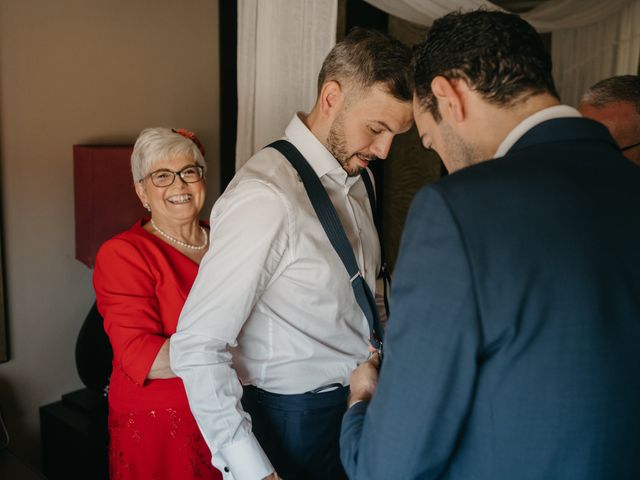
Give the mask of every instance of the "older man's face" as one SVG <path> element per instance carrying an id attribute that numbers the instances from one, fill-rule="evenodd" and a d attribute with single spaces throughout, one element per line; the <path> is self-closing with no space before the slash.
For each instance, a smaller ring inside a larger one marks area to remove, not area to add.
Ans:
<path id="1" fill-rule="evenodd" d="M 639 144 L 624 151 L 624 155 L 635 163 L 640 165 L 640 122 L 640 115 L 635 108 L 630 102 L 615 102 L 600 107 L 596 107 L 587 103 L 580 104 L 579 109 L 583 116 L 597 121 L 605 125 L 618 145 L 622 149 L 635 144 Z"/>

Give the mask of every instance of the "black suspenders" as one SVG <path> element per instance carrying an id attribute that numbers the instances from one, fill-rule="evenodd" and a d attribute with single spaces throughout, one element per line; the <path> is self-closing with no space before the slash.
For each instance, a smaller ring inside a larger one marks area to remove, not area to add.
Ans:
<path id="1" fill-rule="evenodd" d="M 268 145 L 283 154 L 297 171 L 301 178 L 314 209 L 332 245 L 345 266 L 358 304 L 362 310 L 368 322 L 370 331 L 370 339 L 372 346 L 378 350 L 382 359 L 383 339 L 383 332 L 374 297 L 368 285 L 360 272 L 352 249 L 336 211 L 329 197 L 320 180 L 311 167 L 294 145 L 285 140 L 279 140 Z M 372 206 L 372 211 L 375 221 L 375 198 L 371 182 L 365 169 L 363 178 Z M 385 308 L 387 303 L 385 297 Z"/>

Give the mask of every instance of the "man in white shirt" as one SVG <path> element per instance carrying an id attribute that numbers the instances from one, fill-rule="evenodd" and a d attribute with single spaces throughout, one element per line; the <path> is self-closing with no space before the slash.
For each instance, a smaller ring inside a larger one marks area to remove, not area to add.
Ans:
<path id="1" fill-rule="evenodd" d="M 356 369 L 351 380 L 351 405 L 344 418 L 340 444 L 344 467 L 351 480 L 402 479 L 492 480 L 639 479 L 638 442 L 640 433 L 640 252 L 637 244 L 640 237 L 640 168 L 625 159 L 604 126 L 559 103 L 551 72 L 551 59 L 536 31 L 518 16 L 496 11 L 479 10 L 448 15 L 433 22 L 424 42 L 414 48 L 415 81 L 414 116 L 423 145 L 437 151 L 451 174 L 423 188 L 412 201 L 394 274 L 393 307 L 385 337 L 385 355 L 378 381 L 376 356 Z"/>
<path id="2" fill-rule="evenodd" d="M 582 115 L 595 120 L 605 125 L 618 144 L 621 150 L 627 158 L 640 166 L 640 75 L 623 75 L 612 77 L 599 81 L 585 93 L 578 108 Z"/>
<path id="3" fill-rule="evenodd" d="M 211 212 L 211 249 L 201 263 L 199 273 L 182 312 L 176 333 L 170 340 L 171 367 L 183 380 L 193 413 L 212 452 L 214 465 L 228 478 L 247 480 L 278 477 L 275 471 L 286 479 L 346 479 L 339 460 L 338 440 L 341 417 L 345 410 L 350 372 L 368 357 L 369 326 L 355 299 L 348 273 L 322 228 L 299 176 L 287 159 L 272 147 L 257 152 L 238 172 Z M 318 79 L 318 99 L 310 114 L 297 113 L 287 128 L 284 137 L 298 149 L 320 179 L 343 226 L 361 273 L 373 291 L 380 264 L 380 247 L 365 186 L 359 172 L 376 158 L 385 159 L 395 135 L 409 130 L 412 122 L 409 48 L 382 33 L 357 29 L 334 47 L 325 60 Z"/>

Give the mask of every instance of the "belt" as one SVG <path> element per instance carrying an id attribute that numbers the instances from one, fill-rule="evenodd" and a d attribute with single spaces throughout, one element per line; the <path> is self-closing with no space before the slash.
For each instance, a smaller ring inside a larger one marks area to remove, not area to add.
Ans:
<path id="1" fill-rule="evenodd" d="M 244 398 L 254 400 L 265 404 L 273 408 L 292 411 L 331 407 L 340 405 L 346 403 L 349 392 L 349 387 L 340 385 L 336 389 L 328 391 L 323 391 L 319 393 L 313 393 L 309 392 L 300 394 L 279 394 L 266 391 L 252 385 L 243 386 L 244 392 Z"/>

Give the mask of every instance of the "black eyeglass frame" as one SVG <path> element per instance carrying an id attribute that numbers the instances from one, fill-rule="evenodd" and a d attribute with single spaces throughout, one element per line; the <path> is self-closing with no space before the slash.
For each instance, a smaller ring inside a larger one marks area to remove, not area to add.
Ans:
<path id="1" fill-rule="evenodd" d="M 633 148 L 640 146 L 640 141 L 638 142 L 625 147 L 620 148 L 620 151 L 623 152 L 624 152 Z"/>
<path id="2" fill-rule="evenodd" d="M 141 179 L 140 182 L 142 182 L 146 179 L 149 178 L 154 186 L 161 188 L 165 188 L 170 187 L 174 183 L 177 175 L 185 184 L 197 183 L 201 181 L 205 178 L 205 170 L 203 166 L 195 164 L 196 165 L 188 165 L 183 168 L 179 171 L 174 171 L 167 169 L 160 169 L 150 173 Z M 154 179 L 154 175 L 161 172 L 174 174 L 171 182 L 165 185 L 159 185 L 155 183 Z M 183 178 L 184 171 L 194 168 L 199 172 L 199 178 L 194 181 L 188 181 Z"/>

